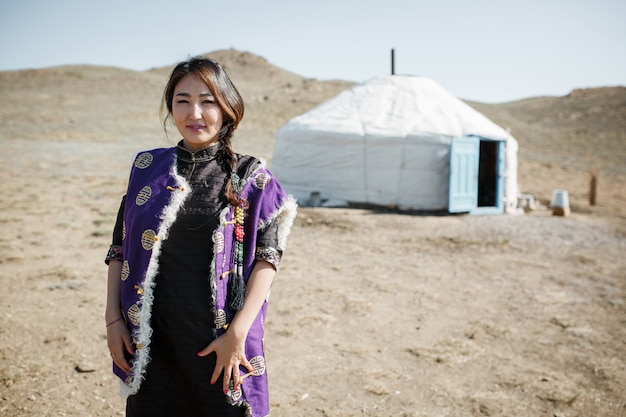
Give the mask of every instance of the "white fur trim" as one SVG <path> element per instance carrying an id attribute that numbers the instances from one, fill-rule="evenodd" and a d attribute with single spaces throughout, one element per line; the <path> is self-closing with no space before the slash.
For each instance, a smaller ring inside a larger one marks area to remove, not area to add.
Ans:
<path id="1" fill-rule="evenodd" d="M 159 227 L 158 238 L 154 244 L 149 262 L 143 287 L 142 303 L 139 316 L 139 333 L 134 335 L 137 344 L 141 345 L 141 349 L 137 349 L 131 372 L 133 376 L 130 386 L 123 383 L 119 393 L 124 397 L 136 394 L 145 377 L 146 368 L 150 360 L 150 343 L 153 330 L 150 324 L 154 296 L 155 278 L 159 270 L 159 259 L 163 242 L 167 239 L 171 227 L 175 221 L 177 213 L 191 191 L 191 187 L 183 177 L 178 174 L 174 164 L 171 175 L 176 179 L 179 189 L 174 191 L 169 204 L 164 207 L 160 217 L 162 221 Z"/>
<path id="2" fill-rule="evenodd" d="M 121 380 L 119 380 L 120 387 L 119 388 L 119 394 L 122 398 L 126 399 L 129 396 L 133 394 L 133 391 L 131 387 L 130 387 L 125 383 Z"/>
<path id="3" fill-rule="evenodd" d="M 278 244 L 281 250 L 285 250 L 287 245 L 287 240 L 297 214 L 297 203 L 295 198 L 291 195 L 289 195 L 279 210 L 276 214 L 276 221 L 278 221 Z"/>
<path id="4" fill-rule="evenodd" d="M 209 283 L 211 288 L 211 308 L 214 314 L 216 311 L 217 284 L 216 269 L 216 265 L 218 253 L 215 249 L 216 249 L 214 245 L 213 252 L 213 257 L 211 261 L 211 266 Z M 224 231 L 226 221 L 226 217 L 230 211 L 232 207 L 229 203 L 220 213 L 219 218 L 219 224 L 215 230 Z M 220 255 L 225 257 L 225 254 Z"/>

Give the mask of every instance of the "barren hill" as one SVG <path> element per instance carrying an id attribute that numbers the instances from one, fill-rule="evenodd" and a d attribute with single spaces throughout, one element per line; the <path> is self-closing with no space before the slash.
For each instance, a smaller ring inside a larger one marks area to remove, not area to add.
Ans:
<path id="1" fill-rule="evenodd" d="M 497 123 L 511 128 L 513 134 L 520 142 L 520 155 L 522 159 L 580 169 L 591 169 L 600 170 L 609 175 L 626 175 L 626 91 L 626 87 L 607 87 L 603 88 L 575 90 L 563 97 L 539 97 L 495 105 L 469 103 Z"/>
<path id="2" fill-rule="evenodd" d="M 609 205 L 615 214 L 624 217 L 623 200 L 626 172 L 626 87 L 608 87 L 593 89 L 576 90 L 564 97 L 539 97 L 499 104 L 467 103 L 510 131 L 519 142 L 519 174 L 521 190 L 548 201 L 553 189 L 573 187 L 570 191 L 572 203 L 580 208 L 586 206 L 590 169 L 600 175 L 599 205 Z M 159 116 L 161 92 L 171 67 L 160 68 L 139 72 L 107 67 L 81 66 L 68 66 L 36 70 L 0 72 L 0 140 L 20 139 L 30 141 L 130 142 L 140 144 L 159 144 L 163 134 Z M 264 58 L 248 52 L 233 50 L 222 50 L 207 54 L 223 64 L 238 87 L 246 103 L 246 114 L 237 137 L 238 150 L 271 159 L 276 130 L 291 118 L 313 107 L 352 85 L 349 81 L 322 81 L 303 77 L 274 66 Z M 176 141 L 176 134 L 172 133 L 169 143 Z"/>

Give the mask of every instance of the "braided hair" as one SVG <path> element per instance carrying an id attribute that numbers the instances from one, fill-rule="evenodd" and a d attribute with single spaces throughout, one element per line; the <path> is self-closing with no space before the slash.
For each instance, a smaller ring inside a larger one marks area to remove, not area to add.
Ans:
<path id="1" fill-rule="evenodd" d="M 180 63 L 174 68 L 164 90 L 161 109 L 164 128 L 167 132 L 167 121 L 172 115 L 172 107 L 175 88 L 179 81 L 188 75 L 194 75 L 206 84 L 222 111 L 223 115 L 223 123 L 218 134 L 218 139 L 220 146 L 217 157 L 224 163 L 226 171 L 232 174 L 236 172 L 237 162 L 237 157 L 232 147 L 231 140 L 235 130 L 243 118 L 244 112 L 244 103 L 240 94 L 225 71 L 219 63 L 209 58 L 199 56 Z M 229 176 L 225 189 L 225 196 L 232 205 L 239 206 L 243 203 L 237 197 L 232 184 L 232 175 Z"/>

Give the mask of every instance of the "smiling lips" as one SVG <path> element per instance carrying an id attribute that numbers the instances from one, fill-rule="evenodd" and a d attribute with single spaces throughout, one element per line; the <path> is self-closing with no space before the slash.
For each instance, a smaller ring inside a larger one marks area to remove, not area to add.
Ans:
<path id="1" fill-rule="evenodd" d="M 187 128 L 193 131 L 199 131 L 205 128 L 206 127 L 205 125 L 197 124 L 189 124 L 191 125 L 187 125 Z"/>

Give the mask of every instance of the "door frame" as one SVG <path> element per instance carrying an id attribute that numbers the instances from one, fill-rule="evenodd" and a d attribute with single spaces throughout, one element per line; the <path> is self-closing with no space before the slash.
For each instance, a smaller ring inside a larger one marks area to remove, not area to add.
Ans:
<path id="1" fill-rule="evenodd" d="M 475 136 L 466 136 L 452 139 L 450 151 L 450 163 L 448 199 L 448 213 L 488 214 L 502 214 L 504 210 L 503 198 L 506 163 L 505 156 L 505 140 L 496 140 L 496 141 Z M 496 172 L 496 180 L 490 186 L 489 191 L 494 193 L 495 206 L 478 206 L 479 186 L 479 172 L 480 164 L 489 164 Z M 497 142 L 495 158 L 485 154 L 481 155 L 480 147 L 482 141 Z"/>

